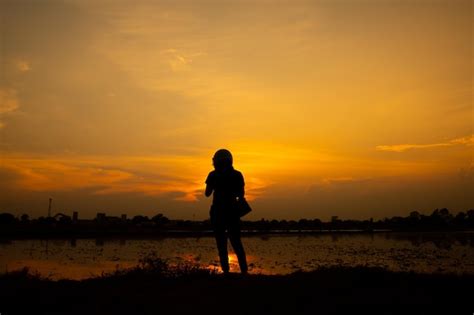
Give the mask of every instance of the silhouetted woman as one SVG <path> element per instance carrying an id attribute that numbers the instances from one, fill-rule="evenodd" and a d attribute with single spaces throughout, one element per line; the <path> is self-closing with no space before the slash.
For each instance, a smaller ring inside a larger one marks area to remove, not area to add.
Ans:
<path id="1" fill-rule="evenodd" d="M 240 237 L 240 218 L 237 212 L 236 207 L 237 200 L 244 197 L 244 179 L 242 173 L 233 168 L 233 159 L 231 153 L 225 149 L 220 149 L 215 154 L 213 158 L 213 163 L 215 170 L 210 172 L 206 180 L 206 189 L 205 194 L 208 198 L 214 191 L 213 201 L 210 212 L 210 217 L 216 240 L 222 270 L 226 275 L 229 271 L 229 264 L 227 246 L 227 237 L 229 238 L 238 259 L 241 272 L 246 274 L 248 269 L 247 265 L 245 252 Z"/>

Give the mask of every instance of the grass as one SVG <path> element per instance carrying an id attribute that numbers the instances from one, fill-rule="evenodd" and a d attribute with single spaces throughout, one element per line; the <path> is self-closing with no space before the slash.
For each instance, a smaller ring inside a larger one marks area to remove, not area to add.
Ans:
<path id="1" fill-rule="evenodd" d="M 325 267 L 309 272 L 297 272 L 287 275 L 249 275 L 244 277 L 237 274 L 228 277 L 195 264 L 186 263 L 172 265 L 153 254 L 141 260 L 135 268 L 120 270 L 82 281 L 64 280 L 55 281 L 30 272 L 27 268 L 0 276 L 0 311 L 2 315 L 27 313 L 32 314 L 256 314 L 349 314 L 360 308 L 366 313 L 381 314 L 405 314 L 409 313 L 424 314 L 472 314 L 474 303 L 471 299 L 474 275 L 438 274 L 420 274 L 405 272 L 391 272 L 382 268 L 356 267 Z"/>

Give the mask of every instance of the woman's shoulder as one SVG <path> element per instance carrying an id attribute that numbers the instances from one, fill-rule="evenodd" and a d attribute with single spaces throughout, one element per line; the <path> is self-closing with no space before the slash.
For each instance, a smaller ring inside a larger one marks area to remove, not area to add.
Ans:
<path id="1" fill-rule="evenodd" d="M 208 183 L 214 179 L 216 175 L 216 171 L 214 170 L 210 172 L 209 173 L 206 179 L 206 183 Z"/>
<path id="2" fill-rule="evenodd" d="M 234 175 L 235 176 L 241 178 L 243 178 L 243 174 L 239 171 L 234 169 L 233 171 Z"/>
<path id="3" fill-rule="evenodd" d="M 213 170 L 209 172 L 208 176 L 214 176 L 216 174 L 216 170 Z"/>

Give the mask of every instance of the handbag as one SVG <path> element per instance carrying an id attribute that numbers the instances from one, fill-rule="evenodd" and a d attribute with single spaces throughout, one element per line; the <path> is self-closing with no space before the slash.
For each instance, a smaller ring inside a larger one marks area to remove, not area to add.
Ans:
<path id="1" fill-rule="evenodd" d="M 247 201 L 244 197 L 242 197 L 238 199 L 237 204 L 237 212 L 239 215 L 239 217 L 242 217 L 252 211 L 252 209 Z"/>

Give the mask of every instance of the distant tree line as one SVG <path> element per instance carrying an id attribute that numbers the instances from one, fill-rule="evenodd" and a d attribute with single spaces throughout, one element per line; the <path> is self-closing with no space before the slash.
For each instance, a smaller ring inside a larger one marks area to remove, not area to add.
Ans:
<path id="1" fill-rule="evenodd" d="M 418 230 L 422 231 L 429 230 L 469 230 L 474 229 L 474 208 L 465 212 L 460 212 L 455 215 L 451 214 L 448 209 L 444 208 L 434 210 L 431 215 L 425 215 L 421 214 L 417 211 L 413 211 L 406 217 L 396 216 L 375 221 L 371 218 L 367 220 L 340 220 L 337 216 L 333 216 L 329 222 L 323 222 L 318 219 L 282 220 L 268 220 L 262 219 L 259 221 L 244 221 L 243 226 L 250 229 L 265 230 L 355 230 Z"/>
<path id="2" fill-rule="evenodd" d="M 155 215 L 151 217 L 140 215 L 127 219 L 125 215 L 121 217 L 107 216 L 101 212 L 94 220 L 78 220 L 61 213 L 51 217 L 41 217 L 31 220 L 27 214 L 16 216 L 10 213 L 0 213 L 0 235 L 4 234 L 27 233 L 31 232 L 46 233 L 57 231 L 62 233 L 73 232 L 90 232 L 139 233 L 143 232 L 150 233 L 158 231 L 211 231 L 212 227 L 209 220 L 200 221 L 182 220 L 171 220 L 161 213 Z M 330 221 L 324 222 L 319 219 L 279 220 L 272 220 L 262 219 L 254 221 L 243 220 L 241 224 L 243 230 L 260 232 L 311 231 L 330 231 L 353 230 L 369 231 L 380 230 L 410 231 L 449 230 L 474 230 L 474 209 L 454 215 L 447 208 L 436 209 L 429 215 L 424 215 L 415 210 L 405 217 L 397 216 L 374 221 L 371 217 L 367 220 L 343 220 L 334 215 Z"/>

